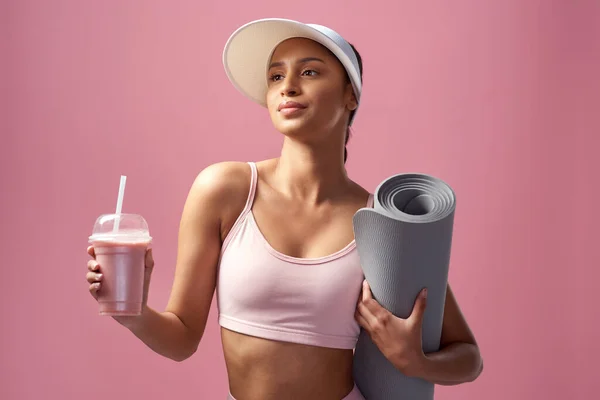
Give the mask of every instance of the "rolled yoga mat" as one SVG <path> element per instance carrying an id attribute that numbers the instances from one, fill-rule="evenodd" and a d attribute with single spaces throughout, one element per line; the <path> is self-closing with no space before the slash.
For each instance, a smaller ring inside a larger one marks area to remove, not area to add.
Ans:
<path id="1" fill-rule="evenodd" d="M 397 317 L 406 318 L 411 314 L 417 296 L 423 287 L 428 287 L 427 304 L 423 320 L 422 340 L 425 353 L 439 350 L 450 259 L 455 203 L 455 193 L 444 181 L 428 175 L 411 173 L 392 176 L 381 183 L 375 191 L 374 208 L 363 208 L 357 211 L 353 219 L 357 249 L 366 280 L 370 285 L 375 300 Z M 356 384 L 367 400 L 432 400 L 434 396 L 434 385 L 423 379 L 405 376 L 387 360 L 370 338 L 366 331 L 361 330 L 355 350 L 353 371 Z"/>

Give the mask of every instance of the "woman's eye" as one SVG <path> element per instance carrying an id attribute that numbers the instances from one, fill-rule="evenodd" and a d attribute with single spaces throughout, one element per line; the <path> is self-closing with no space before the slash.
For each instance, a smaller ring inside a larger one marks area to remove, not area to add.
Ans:
<path id="1" fill-rule="evenodd" d="M 301 75 L 306 76 L 314 76 L 318 75 L 318 72 L 314 70 L 304 70 Z M 283 75 L 279 74 L 273 74 L 270 76 L 270 80 L 276 82 L 274 81 L 279 81 L 283 79 L 284 77 Z"/>

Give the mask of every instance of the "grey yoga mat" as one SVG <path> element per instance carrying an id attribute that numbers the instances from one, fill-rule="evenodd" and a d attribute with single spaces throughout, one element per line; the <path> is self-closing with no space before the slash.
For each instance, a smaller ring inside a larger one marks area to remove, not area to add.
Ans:
<path id="1" fill-rule="evenodd" d="M 411 314 L 417 295 L 424 286 L 428 288 L 427 306 L 424 315 L 422 335 L 424 353 L 439 350 L 450 256 L 455 206 L 455 195 L 451 187 L 441 180 L 432 176 L 414 173 L 394 175 L 383 181 L 375 191 L 374 208 L 363 208 L 357 211 L 353 219 L 357 249 L 366 280 L 370 284 L 374 299 L 397 317 L 406 318 Z M 361 330 L 355 350 L 353 373 L 356 384 L 367 400 L 433 400 L 435 385 L 422 379 L 405 376 L 389 362 L 372 341 L 366 331 Z"/>

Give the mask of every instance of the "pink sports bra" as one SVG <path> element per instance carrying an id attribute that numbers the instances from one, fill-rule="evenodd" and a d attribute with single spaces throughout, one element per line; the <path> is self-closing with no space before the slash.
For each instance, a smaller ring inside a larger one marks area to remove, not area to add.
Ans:
<path id="1" fill-rule="evenodd" d="M 281 253 L 271 247 L 261 232 L 253 217 L 252 208 L 258 177 L 256 165 L 249 162 L 252 172 L 250 191 L 244 208 L 224 241 L 221 252 L 217 283 L 217 301 L 220 326 L 236 332 L 267 339 L 333 348 L 353 349 L 361 329 L 353 317 L 364 278 L 354 240 L 342 249 L 328 256 L 316 258 L 296 258 Z M 373 199 L 372 194 L 366 207 L 371 207 Z"/>

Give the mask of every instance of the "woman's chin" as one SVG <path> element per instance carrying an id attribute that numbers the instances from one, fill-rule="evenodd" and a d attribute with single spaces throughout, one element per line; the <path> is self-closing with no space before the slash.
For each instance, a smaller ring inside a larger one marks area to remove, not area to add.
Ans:
<path id="1" fill-rule="evenodd" d="M 311 130 L 309 122 L 302 118 L 293 118 L 295 119 L 290 119 L 275 121 L 275 127 L 278 131 L 287 136 L 291 136 L 291 137 L 300 135 Z"/>

